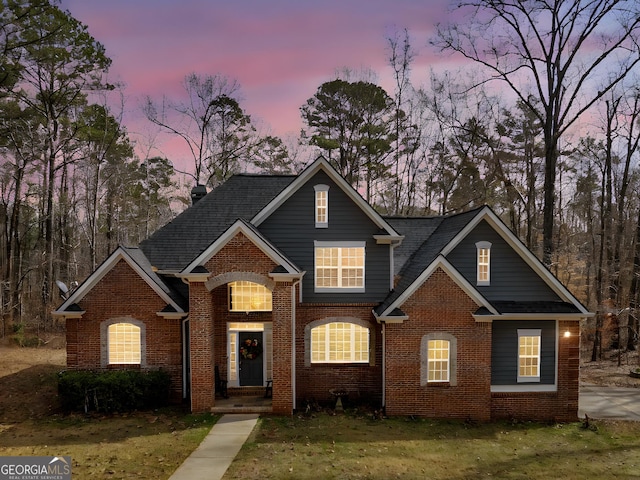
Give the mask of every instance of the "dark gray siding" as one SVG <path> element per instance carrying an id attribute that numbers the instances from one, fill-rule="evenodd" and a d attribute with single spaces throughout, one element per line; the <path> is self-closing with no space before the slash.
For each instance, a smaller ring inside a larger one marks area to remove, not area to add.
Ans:
<path id="1" fill-rule="evenodd" d="M 517 378 L 518 356 L 518 329 L 541 329 L 541 380 L 538 384 L 554 384 L 556 376 L 555 368 L 556 330 L 556 321 L 503 321 L 493 321 L 492 328 L 492 360 L 491 385 L 518 385 Z"/>
<path id="2" fill-rule="evenodd" d="M 319 172 L 295 193 L 275 212 L 259 226 L 260 232 L 264 235 L 300 268 L 306 271 L 303 281 L 303 302 L 308 303 L 320 302 L 339 303 L 379 303 L 389 294 L 390 274 L 390 247 L 386 245 L 377 245 L 372 236 L 380 232 L 378 228 L 352 200 L 323 172 Z M 323 241 L 365 241 L 365 293 L 348 293 L 344 294 L 326 293 L 314 294 L 314 240 Z M 315 228 L 315 198 L 314 187 L 318 184 L 329 185 L 329 217 L 328 228 Z"/>
<path id="3" fill-rule="evenodd" d="M 484 219 L 477 226 L 446 258 L 472 285 L 476 286 L 477 281 L 477 250 L 475 244 L 480 241 L 486 241 L 491 242 L 490 267 L 490 285 L 476 287 L 481 294 L 490 301 L 561 301 L 557 294 L 546 284 L 502 238 Z"/>

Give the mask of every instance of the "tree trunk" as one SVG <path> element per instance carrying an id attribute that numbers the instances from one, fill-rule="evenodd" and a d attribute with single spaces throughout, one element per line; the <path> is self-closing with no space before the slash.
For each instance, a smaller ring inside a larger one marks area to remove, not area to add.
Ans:
<path id="1" fill-rule="evenodd" d="M 638 218 L 636 224 L 635 246 L 633 263 L 632 280 L 630 292 L 630 305 L 631 309 L 629 317 L 629 328 L 627 344 L 627 350 L 634 350 L 636 347 L 635 343 L 638 337 L 640 324 L 639 326 L 638 312 L 640 296 L 640 208 L 638 211 Z"/>
<path id="2" fill-rule="evenodd" d="M 549 125 L 545 125 L 545 165 L 544 188 L 543 225 L 543 263 L 548 267 L 552 265 L 554 245 L 553 241 L 554 237 L 555 203 L 555 188 L 557 161 L 558 156 L 557 143 L 557 139 L 554 138 Z"/>

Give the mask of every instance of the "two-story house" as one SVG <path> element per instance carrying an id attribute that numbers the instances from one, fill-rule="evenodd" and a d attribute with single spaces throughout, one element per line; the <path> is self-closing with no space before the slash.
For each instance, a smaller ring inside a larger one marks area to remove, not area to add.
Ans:
<path id="1" fill-rule="evenodd" d="M 488 420 L 500 418 L 575 420 L 578 409 L 580 320 L 591 315 L 487 207 L 446 217 L 398 218 L 381 216 L 321 157 L 296 176 L 236 175 L 203 197 L 136 248 L 119 247 L 54 313 L 66 320 L 68 367 L 77 369 L 164 368 L 172 375 L 174 399 L 188 401 L 192 412 L 208 411 L 216 404 L 215 367 L 227 380 L 230 393 L 272 385 L 272 413 L 290 415 L 307 401 L 329 402 L 337 391 L 386 409 L 387 414 Z"/>

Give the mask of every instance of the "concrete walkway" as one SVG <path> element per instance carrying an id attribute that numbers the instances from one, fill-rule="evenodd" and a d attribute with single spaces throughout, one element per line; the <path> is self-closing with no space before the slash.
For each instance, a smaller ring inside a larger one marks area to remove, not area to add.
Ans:
<path id="1" fill-rule="evenodd" d="M 207 436 L 199 446 L 172 475 L 169 480 L 198 480 L 202 479 L 213 480 L 221 479 L 231 463 L 255 426 L 259 415 L 255 414 L 226 414 L 214 425 Z"/>
<path id="2" fill-rule="evenodd" d="M 599 419 L 611 419 L 640 421 L 640 388 L 606 387 L 584 385 L 580 387 L 579 402 L 579 418 L 583 419 L 586 413 L 590 418 Z"/>

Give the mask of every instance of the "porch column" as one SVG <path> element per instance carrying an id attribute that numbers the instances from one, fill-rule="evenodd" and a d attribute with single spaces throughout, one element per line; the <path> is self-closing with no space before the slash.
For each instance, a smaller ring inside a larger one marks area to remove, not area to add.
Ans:
<path id="1" fill-rule="evenodd" d="M 213 354 L 212 347 L 212 337 L 213 333 L 211 313 L 211 295 L 205 286 L 204 282 L 190 280 L 189 285 L 189 327 L 190 343 L 191 413 L 209 412 L 214 405 L 214 375 L 212 363 Z"/>
<path id="2" fill-rule="evenodd" d="M 292 282 L 278 282 L 272 293 L 273 308 L 272 312 L 273 316 L 273 381 L 272 408 L 274 414 L 293 415 L 292 352 L 293 335 L 292 328 Z"/>

